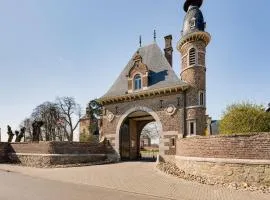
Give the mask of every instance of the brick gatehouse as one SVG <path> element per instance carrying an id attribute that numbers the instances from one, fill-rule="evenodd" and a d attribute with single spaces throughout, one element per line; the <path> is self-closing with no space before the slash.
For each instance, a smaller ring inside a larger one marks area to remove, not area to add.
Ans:
<path id="1" fill-rule="evenodd" d="M 161 131 L 159 149 L 159 155 L 164 157 L 176 154 L 176 139 L 178 138 L 196 135 L 204 135 L 206 130 L 206 68 L 205 61 L 206 47 L 210 41 L 210 36 L 205 30 L 205 22 L 200 8 L 202 4 L 202 0 L 186 0 L 184 7 L 186 14 L 184 20 L 181 38 L 177 45 L 177 48 L 181 55 L 182 63 L 177 63 L 177 66 L 181 66 L 181 72 L 178 76 L 174 71 L 172 66 L 173 58 L 172 35 L 165 36 L 165 47 L 163 52 L 159 46 L 155 43 L 142 47 L 138 48 L 122 72 L 105 95 L 98 100 L 103 106 L 103 115 L 101 126 L 100 135 L 106 137 L 110 142 L 121 159 L 135 159 L 139 157 L 140 141 L 140 134 L 144 126 L 150 122 L 155 121 L 161 127 Z"/>

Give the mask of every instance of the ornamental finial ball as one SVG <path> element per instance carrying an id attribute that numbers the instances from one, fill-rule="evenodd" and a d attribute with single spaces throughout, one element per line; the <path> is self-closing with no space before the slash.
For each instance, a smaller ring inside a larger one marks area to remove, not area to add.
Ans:
<path id="1" fill-rule="evenodd" d="M 187 12 L 190 5 L 197 6 L 200 8 L 203 2 L 203 0 L 186 0 L 184 4 L 184 11 Z"/>

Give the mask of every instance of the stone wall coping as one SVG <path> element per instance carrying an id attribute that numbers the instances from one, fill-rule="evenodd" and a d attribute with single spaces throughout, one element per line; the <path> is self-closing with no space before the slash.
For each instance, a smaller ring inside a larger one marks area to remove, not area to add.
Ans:
<path id="1" fill-rule="evenodd" d="M 229 138 L 244 137 L 249 137 L 261 135 L 270 135 L 270 132 L 263 132 L 257 133 L 253 132 L 255 133 L 238 133 L 230 135 L 218 135 L 202 136 L 198 136 L 200 135 L 192 137 L 180 138 L 183 139 L 204 139 L 219 138 Z"/>
<path id="2" fill-rule="evenodd" d="M 75 142 L 61 141 L 63 142 L 59 141 L 41 141 L 39 142 L 15 142 L 9 143 L 10 144 L 12 145 L 13 144 L 20 144 L 18 145 L 22 144 L 20 145 L 31 144 L 29 145 L 34 144 L 94 144 L 92 143 L 96 144 L 100 144 L 95 142 L 96 141 L 90 142 Z M 7 144 L 7 142 L 3 142 Z"/>
<path id="3" fill-rule="evenodd" d="M 22 156 L 37 156 L 52 157 L 70 157 L 85 156 L 85 157 L 92 156 L 106 156 L 106 154 L 43 154 L 27 153 L 9 153 L 9 155 L 12 155 L 17 156 L 15 155 Z"/>
<path id="4" fill-rule="evenodd" d="M 232 164 L 241 164 L 258 165 L 270 165 L 270 160 L 265 160 L 247 159 L 235 159 L 217 158 L 210 158 L 194 157 L 176 156 L 175 155 L 175 159 L 178 160 L 192 161 L 201 162 L 221 163 Z"/>

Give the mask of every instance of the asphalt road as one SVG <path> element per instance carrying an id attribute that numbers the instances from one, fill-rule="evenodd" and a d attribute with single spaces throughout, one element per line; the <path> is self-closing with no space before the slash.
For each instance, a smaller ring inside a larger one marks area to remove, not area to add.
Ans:
<path id="1" fill-rule="evenodd" d="M 92 200 L 155 200 L 160 200 L 165 198 L 160 198 L 152 196 L 143 195 L 104 188 L 98 187 L 67 183 L 56 181 L 46 180 L 23 175 L 18 173 L 0 171 L 0 200 L 85 200 L 83 199 Z"/>

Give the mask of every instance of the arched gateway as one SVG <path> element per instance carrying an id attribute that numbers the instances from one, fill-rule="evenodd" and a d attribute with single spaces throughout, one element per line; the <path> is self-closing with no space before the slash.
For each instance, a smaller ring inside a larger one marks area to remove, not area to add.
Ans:
<path id="1" fill-rule="evenodd" d="M 138 106 L 136 106 L 128 110 L 121 116 L 117 125 L 116 131 L 115 148 L 116 152 L 120 155 L 121 159 L 126 159 L 124 160 L 133 159 L 137 159 L 141 156 L 139 155 L 140 149 L 140 135 L 145 125 L 151 122 L 155 121 L 158 125 L 159 128 L 160 126 L 160 131 L 162 134 L 162 125 L 158 115 L 151 109 L 146 107 Z"/>
<path id="2" fill-rule="evenodd" d="M 183 8 L 187 13 L 184 22 L 182 37 L 177 46 L 182 56 L 181 75 L 177 76 L 174 71 L 172 65 L 173 57 L 172 36 L 170 35 L 165 37 L 165 48 L 163 52 L 156 43 L 151 44 L 137 49 L 132 58 L 109 90 L 99 101 L 103 106 L 103 115 L 102 119 L 101 136 L 107 137 L 119 157 L 132 159 L 137 157 L 139 143 L 137 134 L 146 122 L 153 120 L 160 124 L 162 128 L 159 147 L 159 153 L 162 158 L 167 159 L 176 154 L 176 138 L 197 135 L 204 135 L 206 128 L 206 105 L 205 101 L 206 89 L 206 72 L 205 61 L 206 47 L 210 41 L 210 35 L 204 31 L 205 25 L 204 19 L 200 7 L 203 1 L 187 0 Z"/>

